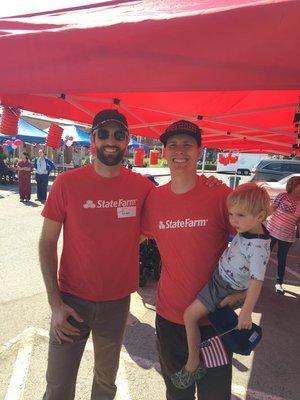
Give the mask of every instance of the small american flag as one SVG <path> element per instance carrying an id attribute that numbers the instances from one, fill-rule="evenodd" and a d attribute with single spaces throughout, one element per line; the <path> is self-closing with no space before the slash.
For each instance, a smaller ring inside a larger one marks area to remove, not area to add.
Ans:
<path id="1" fill-rule="evenodd" d="M 229 364 L 229 359 L 227 353 L 221 340 L 219 336 L 215 336 L 201 343 L 200 344 L 200 351 L 206 368 L 212 368 Z"/>

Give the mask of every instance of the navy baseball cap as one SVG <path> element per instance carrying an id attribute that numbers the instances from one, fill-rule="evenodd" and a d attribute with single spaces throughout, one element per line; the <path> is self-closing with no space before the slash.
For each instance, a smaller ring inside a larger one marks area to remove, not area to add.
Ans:
<path id="1" fill-rule="evenodd" d="M 175 122 L 168 126 L 164 133 L 160 136 L 160 140 L 164 145 L 165 146 L 169 138 L 176 135 L 187 135 L 193 137 L 196 141 L 198 146 L 200 147 L 201 145 L 201 129 L 195 124 L 189 121 L 185 120 L 180 120 Z"/>
<path id="2" fill-rule="evenodd" d="M 92 126 L 92 130 L 99 128 L 102 125 L 106 123 L 111 121 L 119 123 L 120 125 L 128 131 L 128 123 L 126 117 L 117 110 L 115 109 L 106 109 L 101 111 L 96 114 L 93 120 Z"/>
<path id="3" fill-rule="evenodd" d="M 233 352 L 244 355 L 249 355 L 256 346 L 260 341 L 262 337 L 262 331 L 261 327 L 252 322 L 252 329 L 245 329 L 239 330 L 234 328 L 238 325 L 238 316 L 231 307 L 227 306 L 216 310 L 208 314 L 207 317 L 210 322 L 219 335 L 223 333 L 225 334 L 221 336 L 221 338 L 226 347 Z M 227 333 L 226 332 L 232 329 L 234 329 Z"/>

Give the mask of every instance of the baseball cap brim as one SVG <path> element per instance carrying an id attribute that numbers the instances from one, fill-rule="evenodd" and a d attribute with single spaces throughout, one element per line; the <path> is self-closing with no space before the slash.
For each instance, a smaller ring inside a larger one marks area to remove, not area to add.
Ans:
<path id="1" fill-rule="evenodd" d="M 182 131 L 177 130 L 176 131 L 172 131 L 164 132 L 159 138 L 161 142 L 165 145 L 166 145 L 169 138 L 174 136 L 181 135 L 185 135 L 190 136 L 195 139 L 199 147 L 200 145 L 200 136 L 197 134 L 193 133 L 189 131 L 181 130 Z"/>
<path id="2" fill-rule="evenodd" d="M 128 128 L 122 121 L 114 119 L 108 119 L 103 121 L 102 121 L 99 123 L 94 127 L 93 126 L 93 130 L 97 129 L 101 126 L 105 125 L 107 123 L 113 122 L 118 124 L 119 125 L 124 129 L 127 131 L 128 131 Z"/>

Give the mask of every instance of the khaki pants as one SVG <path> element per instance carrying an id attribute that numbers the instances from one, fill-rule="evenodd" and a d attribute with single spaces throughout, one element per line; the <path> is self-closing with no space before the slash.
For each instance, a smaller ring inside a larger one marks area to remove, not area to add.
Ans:
<path id="1" fill-rule="evenodd" d="M 93 383 L 91 396 L 91 400 L 110 400 L 114 399 L 117 389 L 115 383 L 119 363 L 119 359 L 130 303 L 130 296 L 115 301 L 95 302 L 84 300 L 75 296 L 62 293 L 62 300 L 77 311 L 80 316 L 85 322 L 79 323 L 71 317 L 69 320 L 72 324 L 80 329 L 80 336 L 74 336 L 74 342 L 70 343 L 64 342 L 60 345 L 54 338 L 51 331 L 50 334 L 47 375 L 46 373 L 47 385 L 46 392 L 43 398 L 45 400 L 73 400 L 75 396 L 75 388 L 78 370 L 85 346 L 87 340 L 91 331 L 94 348 L 94 359 L 95 359 Z"/>

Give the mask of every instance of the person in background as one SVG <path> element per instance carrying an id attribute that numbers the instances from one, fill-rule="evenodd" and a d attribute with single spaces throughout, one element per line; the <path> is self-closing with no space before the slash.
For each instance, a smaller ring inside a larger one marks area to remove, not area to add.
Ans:
<path id="1" fill-rule="evenodd" d="M 14 170 L 6 165 L 2 156 L 1 154 L 0 161 L 0 178 L 3 182 L 4 183 L 14 183 L 16 179 Z"/>
<path id="2" fill-rule="evenodd" d="M 27 152 L 23 152 L 20 159 L 17 164 L 16 168 L 18 172 L 19 192 L 20 197 L 20 201 L 23 202 L 23 201 L 27 202 L 30 200 L 31 196 L 31 173 L 33 169 L 33 165 L 32 164 L 29 160 L 29 156 Z"/>
<path id="3" fill-rule="evenodd" d="M 54 164 L 50 159 L 46 157 L 42 149 L 39 149 L 38 153 L 38 157 L 35 159 L 34 163 L 34 167 L 36 171 L 37 193 L 37 200 L 43 203 L 46 201 L 47 197 L 47 192 L 49 176 L 50 172 L 55 169 L 55 165 Z"/>
<path id="4" fill-rule="evenodd" d="M 273 212 L 267 221 L 267 228 L 271 236 L 271 251 L 277 242 L 278 245 L 277 252 L 277 277 L 275 287 L 276 292 L 279 294 L 284 294 L 283 286 L 286 264 L 287 255 L 291 246 L 296 240 L 296 230 L 299 229 L 300 223 L 300 176 L 294 176 L 287 181 L 286 188 L 286 192 L 277 195 L 273 203 Z"/>
<path id="5" fill-rule="evenodd" d="M 74 168 L 78 168 L 81 167 L 81 159 L 80 152 L 76 146 L 73 146 L 72 159 L 73 164 Z"/>

